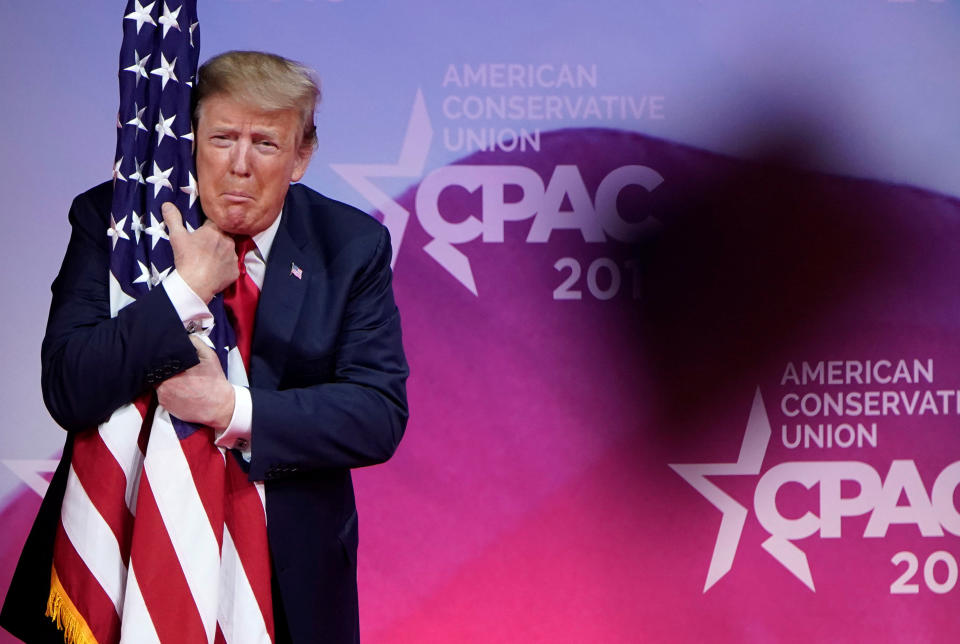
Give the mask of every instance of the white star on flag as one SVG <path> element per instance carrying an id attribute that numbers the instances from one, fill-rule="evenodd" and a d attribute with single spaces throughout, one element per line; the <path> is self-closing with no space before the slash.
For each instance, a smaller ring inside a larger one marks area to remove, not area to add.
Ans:
<path id="1" fill-rule="evenodd" d="M 144 229 L 143 220 L 141 216 L 134 211 L 132 211 L 131 216 L 131 222 L 130 227 L 132 232 L 134 233 L 137 244 L 139 244 L 140 236 Z"/>
<path id="2" fill-rule="evenodd" d="M 138 267 L 140 271 L 140 275 L 135 279 L 134 278 L 133 283 L 145 283 L 149 285 L 151 277 L 149 270 L 143 262 L 137 260 Z"/>
<path id="3" fill-rule="evenodd" d="M 118 179 L 122 181 L 126 181 L 127 180 L 120 171 L 123 160 L 123 156 L 118 160 L 116 162 L 113 169 L 113 179 L 116 180 Z"/>
<path id="4" fill-rule="evenodd" d="M 180 13 L 181 7 L 179 7 L 171 13 L 166 3 L 163 4 L 163 15 L 159 18 L 159 22 L 163 25 L 163 32 L 162 36 L 165 37 L 171 27 L 177 29 L 179 32 L 180 28 L 177 19 L 178 14 Z"/>
<path id="5" fill-rule="evenodd" d="M 138 129 L 147 130 L 142 121 L 142 117 L 147 107 L 139 108 L 139 110 L 135 102 L 134 108 L 136 112 L 135 116 L 129 121 L 125 124 L 131 125 L 135 125 Z"/>
<path id="6" fill-rule="evenodd" d="M 195 30 L 198 26 L 198 22 L 194 22 L 190 25 L 189 30 L 190 46 L 194 48 L 193 35 Z"/>
<path id="7" fill-rule="evenodd" d="M 171 271 L 172 267 L 169 267 L 160 273 L 155 265 L 151 264 L 151 271 L 150 282 L 152 286 L 157 286 L 168 274 Z"/>
<path id="8" fill-rule="evenodd" d="M 126 217 L 121 218 L 119 222 L 117 222 L 111 213 L 111 221 L 110 226 L 107 231 L 107 235 L 112 239 L 112 248 L 115 249 L 117 242 L 121 239 L 129 240 L 129 237 L 123 229 Z"/>
<path id="9" fill-rule="evenodd" d="M 180 138 L 188 140 L 191 142 L 191 154 L 195 153 L 195 149 L 194 132 L 192 126 L 189 132 L 185 134 L 180 135 Z"/>
<path id="10" fill-rule="evenodd" d="M 136 180 L 143 185 L 145 183 L 143 175 L 143 167 L 145 164 L 145 162 L 140 163 L 134 160 L 135 169 L 134 173 L 133 173 L 127 177 L 131 180 Z"/>
<path id="11" fill-rule="evenodd" d="M 160 190 L 165 187 L 173 191 L 173 186 L 169 180 L 169 176 L 172 172 L 174 166 L 172 166 L 166 170 L 161 170 L 156 162 L 153 163 L 153 174 L 149 177 L 146 178 L 146 182 L 154 185 L 154 197 L 156 198 Z"/>
<path id="12" fill-rule="evenodd" d="M 151 14 L 155 2 L 152 2 L 145 7 L 140 4 L 139 0 L 135 0 L 135 10 L 125 16 L 125 19 L 137 20 L 137 33 L 139 34 L 141 28 L 144 23 L 148 23 L 156 27 L 156 23 L 152 17 Z"/>
<path id="13" fill-rule="evenodd" d="M 169 239 L 166 227 L 165 222 L 157 220 L 153 213 L 150 214 L 151 225 L 144 230 L 145 233 L 151 237 L 151 249 L 155 248 L 157 243 L 161 239 Z"/>
<path id="14" fill-rule="evenodd" d="M 164 119 L 162 110 L 160 110 L 158 121 L 155 126 L 155 130 L 158 134 L 157 143 L 158 146 L 165 136 L 169 136 L 174 139 L 178 138 L 170 127 L 176 118 L 176 114 L 167 119 Z"/>
<path id="15" fill-rule="evenodd" d="M 135 73 L 135 85 L 138 85 L 140 77 L 149 78 L 146 69 L 146 64 L 151 56 L 151 54 L 148 54 L 141 59 L 135 49 L 134 54 L 134 64 L 123 69 L 123 71 L 129 71 Z"/>
<path id="16" fill-rule="evenodd" d="M 168 80 L 173 80 L 179 82 L 174 72 L 174 67 L 177 60 L 176 56 L 172 61 L 167 61 L 163 53 L 161 51 L 161 65 L 150 72 L 159 76 L 162 78 L 161 84 L 161 88 L 164 89 Z"/>
<path id="17" fill-rule="evenodd" d="M 181 191 L 189 195 L 189 207 L 192 208 L 198 196 L 198 187 L 195 179 L 192 173 L 188 173 L 188 185 L 180 188 Z"/>

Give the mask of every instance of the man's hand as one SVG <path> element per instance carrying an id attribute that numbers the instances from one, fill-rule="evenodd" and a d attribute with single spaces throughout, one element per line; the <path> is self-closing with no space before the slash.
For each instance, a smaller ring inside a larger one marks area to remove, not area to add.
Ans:
<path id="1" fill-rule="evenodd" d="M 193 233 L 188 232 L 183 224 L 181 212 L 170 201 L 162 204 L 162 215 L 169 232 L 169 238 L 173 251 L 175 268 L 186 283 L 204 302 L 209 303 L 213 296 L 237 280 L 239 275 L 238 262 L 233 238 L 223 232 L 209 219 Z"/>
<path id="2" fill-rule="evenodd" d="M 194 335 L 190 337 L 197 349 L 200 363 L 189 369 L 164 381 L 157 387 L 158 401 L 173 415 L 185 421 L 202 424 L 217 430 L 224 430 L 232 418 L 235 402 L 235 395 L 233 387 L 225 377 L 215 352 Z"/>

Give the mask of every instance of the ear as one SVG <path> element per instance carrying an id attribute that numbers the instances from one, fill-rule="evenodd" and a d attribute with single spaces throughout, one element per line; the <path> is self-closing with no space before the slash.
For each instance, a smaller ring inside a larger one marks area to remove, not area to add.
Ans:
<path id="1" fill-rule="evenodd" d="M 298 151 L 297 158 L 291 174 L 291 182 L 298 182 L 304 175 L 308 166 L 313 153 L 313 146 L 301 145 Z"/>

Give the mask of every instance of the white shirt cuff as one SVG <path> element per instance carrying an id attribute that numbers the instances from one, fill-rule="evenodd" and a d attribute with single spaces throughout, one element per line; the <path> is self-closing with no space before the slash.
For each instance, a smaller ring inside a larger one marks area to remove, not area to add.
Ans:
<path id="1" fill-rule="evenodd" d="M 232 384 L 235 395 L 235 404 L 232 417 L 227 427 L 220 433 L 216 434 L 215 444 L 226 449 L 238 449 L 245 460 L 249 461 L 251 452 L 252 398 L 248 388 Z"/>
<path id="2" fill-rule="evenodd" d="M 214 324 L 214 318 L 206 304 L 189 286 L 174 269 L 163 281 L 162 285 L 182 322 L 188 332 L 207 335 Z"/>

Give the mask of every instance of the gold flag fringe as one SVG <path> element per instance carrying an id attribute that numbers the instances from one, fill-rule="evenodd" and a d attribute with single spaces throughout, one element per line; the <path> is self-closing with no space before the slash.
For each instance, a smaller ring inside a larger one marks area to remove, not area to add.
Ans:
<path id="1" fill-rule="evenodd" d="M 45 615 L 55 622 L 58 629 L 64 632 L 64 637 L 66 644 L 98 644 L 87 623 L 69 597 L 59 580 L 55 568 L 51 568 L 51 585 Z"/>

